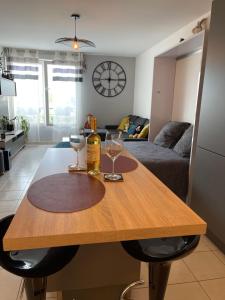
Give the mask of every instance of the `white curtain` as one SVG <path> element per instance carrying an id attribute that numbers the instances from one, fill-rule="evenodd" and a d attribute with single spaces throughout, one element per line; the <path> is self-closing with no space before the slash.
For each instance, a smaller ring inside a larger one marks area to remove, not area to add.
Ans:
<path id="1" fill-rule="evenodd" d="M 84 60 L 82 54 L 75 53 L 43 51 L 19 49 L 9 49 L 8 63 L 8 67 L 14 77 L 17 87 L 17 95 L 14 99 L 13 111 L 10 115 L 23 116 L 29 120 L 30 124 L 29 142 L 57 142 L 61 140 L 63 136 L 67 136 L 72 133 L 78 130 L 81 126 L 82 105 L 81 104 L 81 86 L 83 79 L 82 75 L 84 71 Z"/>

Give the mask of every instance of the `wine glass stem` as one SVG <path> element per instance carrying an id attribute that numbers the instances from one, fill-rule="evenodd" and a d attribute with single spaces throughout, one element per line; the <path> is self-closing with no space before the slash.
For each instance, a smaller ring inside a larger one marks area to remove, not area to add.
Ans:
<path id="1" fill-rule="evenodd" d="M 115 163 L 115 158 L 113 158 L 112 161 L 113 161 L 112 172 L 113 176 L 115 173 L 115 167 L 114 169 Z"/>

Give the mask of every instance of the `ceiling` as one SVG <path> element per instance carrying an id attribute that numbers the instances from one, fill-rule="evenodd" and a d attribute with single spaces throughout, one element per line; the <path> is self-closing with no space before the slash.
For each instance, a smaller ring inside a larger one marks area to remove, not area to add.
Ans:
<path id="1" fill-rule="evenodd" d="M 60 37 L 73 37 L 74 33 L 74 26 L 73 21 L 70 17 L 71 13 L 80 13 L 81 17 L 77 27 L 78 37 L 88 39 L 96 43 L 96 48 L 90 51 L 88 47 L 85 52 L 95 52 L 92 54 L 97 54 L 125 56 L 135 56 L 137 55 L 187 24 L 210 10 L 212 0 L 19 0 L 0 0 L 0 44 L 3 46 L 29 48 L 51 50 L 63 50 L 68 49 L 62 45 L 57 45 L 53 42 Z"/>

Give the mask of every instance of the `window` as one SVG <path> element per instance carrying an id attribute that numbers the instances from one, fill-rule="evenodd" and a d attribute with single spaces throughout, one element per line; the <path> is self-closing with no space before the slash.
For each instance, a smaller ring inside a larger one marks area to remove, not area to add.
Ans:
<path id="1" fill-rule="evenodd" d="M 13 73 L 15 82 L 16 82 L 17 96 L 14 100 L 14 114 L 21 116 L 26 116 L 31 124 L 34 123 L 45 123 L 45 107 L 43 93 L 43 86 L 44 82 L 43 79 L 42 64 L 20 63 L 13 63 L 10 67 L 11 72 Z"/>
<path id="2" fill-rule="evenodd" d="M 71 66 L 56 65 L 48 63 L 46 65 L 47 77 L 45 82 L 47 87 L 46 92 L 46 119 L 48 125 L 60 124 L 65 125 L 69 125 L 69 123 L 72 127 L 76 118 L 76 85 L 74 84 L 75 80 L 74 76 L 76 72 L 75 67 Z"/>
<path id="3" fill-rule="evenodd" d="M 68 135 L 72 129 L 74 130 L 77 120 L 77 101 L 76 96 L 77 88 L 75 83 L 82 81 L 81 73 L 80 69 L 72 65 L 68 66 L 59 64 L 54 64 L 48 61 L 41 60 L 37 63 L 28 63 L 24 62 L 20 63 L 14 62 L 10 63 L 10 69 L 15 78 L 17 89 L 17 97 L 14 98 L 14 115 L 20 116 L 24 116 L 29 120 L 31 127 L 29 137 L 31 141 L 58 140 L 65 135 Z"/>

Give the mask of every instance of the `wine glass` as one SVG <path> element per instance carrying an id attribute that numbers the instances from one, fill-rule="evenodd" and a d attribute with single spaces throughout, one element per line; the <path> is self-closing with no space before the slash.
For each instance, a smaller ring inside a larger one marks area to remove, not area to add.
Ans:
<path id="1" fill-rule="evenodd" d="M 107 156 L 111 159 L 112 159 L 113 165 L 112 169 L 112 173 L 106 174 L 105 177 L 106 178 L 113 181 L 119 180 L 121 177 L 120 175 L 115 173 L 115 170 L 114 165 L 116 160 L 119 156 L 121 153 L 123 149 L 123 141 L 121 137 L 121 132 L 119 133 L 111 133 L 109 131 L 106 135 L 105 142 L 105 148 Z"/>
<path id="2" fill-rule="evenodd" d="M 74 171 L 84 170 L 84 168 L 79 165 L 79 153 L 83 148 L 85 145 L 86 138 L 82 135 L 71 135 L 69 139 L 71 147 L 74 149 L 77 155 L 76 156 L 76 160 L 75 164 L 73 164 L 69 165 L 69 170 L 76 170 Z"/>

